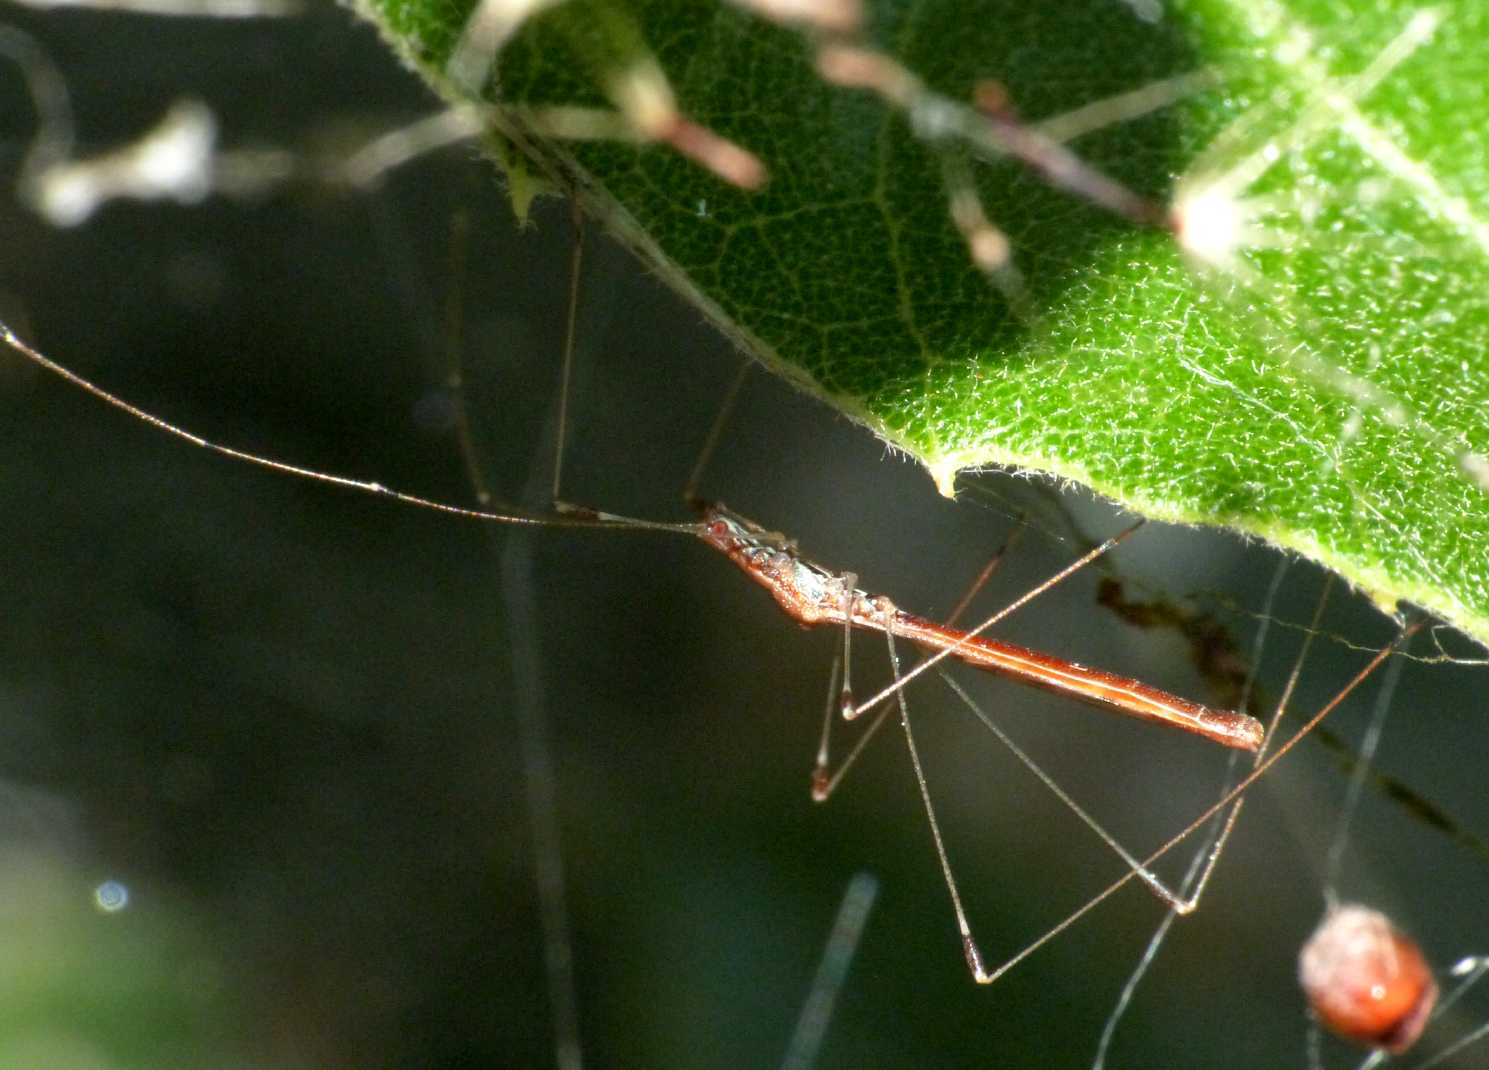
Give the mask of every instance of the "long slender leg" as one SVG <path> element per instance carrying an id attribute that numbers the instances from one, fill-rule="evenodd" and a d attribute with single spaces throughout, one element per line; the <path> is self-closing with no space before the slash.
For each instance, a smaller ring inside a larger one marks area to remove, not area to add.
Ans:
<path id="1" fill-rule="evenodd" d="M 826 801 L 888 718 L 892 707 L 884 706 L 857 739 L 843 762 L 835 772 L 829 773 L 828 739 L 833 721 L 833 705 L 845 721 L 856 719 L 857 713 L 849 672 L 851 660 L 852 604 L 857 595 L 855 573 L 845 573 L 838 579 L 842 585 L 844 604 L 843 636 L 841 653 L 834 663 L 833 680 L 837 680 L 841 666 L 841 687 L 834 697 L 830 692 L 821 741 L 812 780 L 812 798 L 819 802 Z M 834 688 L 830 682 L 829 692 Z"/>
<path id="2" fill-rule="evenodd" d="M 899 691 L 912 680 L 955 654 L 960 644 L 978 636 L 1028 603 L 1096 560 L 1136 532 L 1146 521 L 1138 520 L 1032 588 L 1000 610 L 992 614 L 964 633 L 960 642 L 946 647 L 918 662 L 908 671 L 867 700 L 854 708 L 853 716 L 859 716 L 874 709 Z"/>
<path id="3" fill-rule="evenodd" d="M 1025 530 L 1024 517 L 1019 516 L 1009 534 L 1002 544 L 994 553 L 948 615 L 945 622 L 948 627 L 954 626 L 970 605 L 972 601 L 985 586 L 997 569 L 1012 551 L 1021 539 Z"/>
<path id="4" fill-rule="evenodd" d="M 822 761 L 813 772 L 812 797 L 817 802 L 826 801 L 835 791 L 847 774 L 853 767 L 872 739 L 887 721 L 894 707 L 884 706 L 857 739 L 837 769 L 829 773 L 826 761 Z M 837 704 L 837 695 L 829 695 L 829 718 Z M 819 757 L 825 760 L 827 752 L 823 749 L 819 751 Z"/>
<path id="5" fill-rule="evenodd" d="M 857 578 L 856 574 L 850 572 L 842 574 L 839 578 L 842 589 L 843 626 L 842 631 L 842 686 L 839 698 L 840 711 L 845 719 L 851 719 L 856 716 L 854 698 L 851 683 L 851 641 L 853 626 L 853 609 L 856 596 Z"/>
<path id="6" fill-rule="evenodd" d="M 742 361 L 736 375 L 731 381 L 691 471 L 683 492 L 683 501 L 691 507 L 697 508 L 702 502 L 698 492 L 705 474 L 734 410 L 747 379 L 751 366 L 750 359 Z"/>
<path id="7" fill-rule="evenodd" d="M 1264 760 L 1233 788 L 1142 860 L 1143 866 L 1150 866 L 1207 826 L 1217 815 L 1230 811 L 1226 830 L 1233 826 L 1235 813 L 1231 806 L 1321 723 L 1388 659 L 1403 649 L 1426 624 L 1425 619 L 1417 619 L 1403 626 L 1395 639 L 1373 657 L 1321 708 L 1310 717 Z M 996 980 L 1075 924 L 1139 875 L 1130 871 L 1111 883 L 992 972 L 991 979 Z M 1205 878 L 1213 871 L 1216 854 L 1212 852 L 1205 871 Z M 1191 902 L 1196 904 L 1203 889 L 1203 879 Z"/>
<path id="8" fill-rule="evenodd" d="M 836 695 L 841 669 L 841 660 L 835 657 L 830 673 L 821 731 L 811 781 L 812 798 L 816 801 L 825 801 L 832 789 L 834 780 L 829 771 L 831 759 L 830 754 L 831 731 L 835 719 Z"/>
<path id="9" fill-rule="evenodd" d="M 1170 909 L 1159 923 L 1122 989 L 1114 1006 L 1103 1027 L 1091 1070 L 1104 1070 L 1105 1062 L 1117 1029 L 1147 972 L 1154 962 L 1174 923 L 1182 915 L 1176 910 Z M 1275 570 L 1263 602 L 1261 621 L 1252 649 L 1251 661 L 1238 705 L 1243 710 L 1249 708 L 1250 698 L 1270 627 L 1272 610 L 1290 563 L 1284 556 Z M 1180 884 L 1180 895 L 1186 898 L 1191 894 L 1220 829 L 1216 824 L 1193 855 Z M 1233 781 L 1238 755 L 1233 753 L 1227 767 L 1224 793 Z"/>
<path id="10" fill-rule="evenodd" d="M 918 788 L 931 832 L 940 868 L 951 899 L 966 962 L 977 983 L 987 983 L 990 979 L 985 970 L 982 957 L 973 937 L 949 861 L 939 823 L 934 811 L 921 761 L 911 728 L 907 702 L 904 691 L 899 689 L 897 696 L 900 719 Z M 899 661 L 893 636 L 886 633 L 892 676 L 899 678 Z"/>
<path id="11" fill-rule="evenodd" d="M 948 673 L 941 672 L 943 681 L 994 736 L 1059 799 L 1061 803 L 1085 824 L 1135 872 L 1159 897 L 1177 909 L 1184 902 L 1179 894 L 1169 889 L 1160 878 L 1149 870 L 1088 812 L 1082 807 L 1029 755 L 1012 740 L 972 699 L 967 693 Z"/>
<path id="12" fill-rule="evenodd" d="M 970 166 L 964 154 L 955 150 L 940 151 L 943 184 L 951 220 L 966 244 L 970 260 L 1002 296 L 1015 316 L 1026 322 L 1033 318 L 1033 306 L 1023 276 L 1013 261 L 1011 244 L 1006 234 L 989 220 L 983 207 Z"/>
<path id="13" fill-rule="evenodd" d="M 893 707 L 885 705 L 860 735 L 836 771 L 830 771 L 829 743 L 835 706 L 845 719 L 852 719 L 856 714 L 850 687 L 845 678 L 841 692 L 837 692 L 837 683 L 848 652 L 848 641 L 845 636 L 843 656 L 835 660 L 828 688 L 829 692 L 817 757 L 812 776 L 812 798 L 818 802 L 826 801 L 885 722 Z M 1014 528 L 984 566 L 953 609 L 947 620 L 948 626 L 955 623 L 1021 538 L 1024 531 L 1023 524 L 1018 524 Z"/>
<path id="14" fill-rule="evenodd" d="M 1310 624 L 1286 684 L 1272 715 L 1263 745 L 1256 753 L 1252 772 L 1235 788 L 1223 795 L 1223 799 L 1234 798 L 1220 831 L 1207 851 L 1207 859 L 1194 885 L 1193 892 L 1177 912 L 1187 914 L 1196 909 L 1235 827 L 1244 801 L 1244 789 L 1299 739 L 1302 735 L 1296 735 L 1270 759 L 1266 757 L 1268 748 L 1276 736 L 1282 719 L 1290 703 L 1320 625 L 1332 589 L 1333 575 L 1326 578 Z M 1215 810 L 1216 817 L 1224 809 L 1218 806 Z M 1354 687 L 1352 682 L 1340 698 Z M 1373 662 L 1369 670 L 1373 672 L 1378 662 Z"/>
<path id="15" fill-rule="evenodd" d="M 583 217 L 576 201 L 570 199 L 574 237 L 571 254 L 568 297 L 557 409 L 552 481 L 549 498 L 555 508 L 562 508 L 561 486 L 568 425 L 570 393 L 576 346 L 579 293 L 583 267 L 583 256 L 585 235 Z"/>

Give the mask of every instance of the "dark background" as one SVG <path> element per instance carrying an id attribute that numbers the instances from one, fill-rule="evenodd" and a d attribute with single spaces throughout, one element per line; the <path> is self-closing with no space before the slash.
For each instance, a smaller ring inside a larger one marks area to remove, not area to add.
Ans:
<path id="1" fill-rule="evenodd" d="M 820 1058 L 827 1066 L 1083 1066 L 1161 908 L 1134 885 L 989 990 L 969 982 L 902 745 L 888 732 L 831 804 L 813 806 L 806 790 L 835 635 L 800 631 L 726 561 L 675 535 L 495 529 L 235 465 L 160 435 L 9 356 L 0 361 L 0 759 L 7 1009 L 0 1016 L 0 1066 L 67 1065 L 82 1052 L 113 1066 L 548 1066 L 554 1059 L 523 744 L 540 724 L 554 771 L 582 1045 L 592 1066 L 740 1067 L 779 1063 L 846 882 L 868 870 L 881 889 Z M 446 380 L 454 346 L 465 364 L 482 465 L 504 498 L 529 498 L 547 469 L 572 239 L 567 206 L 548 200 L 519 232 L 493 170 L 459 148 L 413 164 L 368 193 L 306 180 L 255 202 L 110 206 L 81 228 L 53 230 L 7 193 L 0 206 L 0 310 L 45 351 L 151 411 L 232 446 L 454 502 L 470 502 Z M 703 490 L 799 538 L 814 556 L 929 614 L 945 613 L 1024 509 L 1036 518 L 985 604 L 1020 591 L 1079 553 L 1067 517 L 1099 536 L 1124 523 L 1088 496 L 991 475 L 959 506 L 866 433 L 755 371 Z M 216 23 L 7 9 L 7 21 L 36 35 L 66 76 L 87 154 L 138 136 L 180 95 L 197 95 L 218 111 L 228 148 L 268 143 L 320 160 L 432 110 L 433 101 L 346 12 L 325 9 L 297 22 Z M 1306 1017 L 1293 978 L 1296 949 L 1320 914 L 1324 854 L 1347 782 L 1331 752 L 1310 741 L 1261 786 L 1200 914 L 1179 925 L 1117 1035 L 1111 1066 L 1305 1066 Z M 590 233 L 564 496 L 638 517 L 682 519 L 678 494 L 739 359 L 699 318 Z M 975 930 L 991 963 L 1023 946 L 1121 871 L 931 680 L 910 692 L 929 775 Z M 1213 797 L 1225 760 L 1209 748 L 961 670 L 957 678 L 1135 851 L 1158 844 Z M 1390 911 L 1441 965 L 1489 947 L 1485 857 L 1367 789 L 1340 890 Z M 1399 686 L 1380 765 L 1485 837 L 1483 669 L 1412 664 Z M 1190 596 L 1248 650 L 1277 555 L 1220 535 L 1149 526 L 1108 563 L 1131 597 Z M 999 633 L 1218 702 L 1175 632 L 1129 627 L 1096 606 L 1094 569 L 1011 618 Z M 1301 710 L 1317 709 L 1392 631 L 1367 601 L 1338 589 L 1299 688 Z M 1273 612 L 1258 688 L 1277 696 L 1323 580 L 1295 563 Z M 0 76 L 4 173 L 14 178 L 33 124 L 18 77 Z M 1448 1043 L 1489 1008 L 1479 992 L 1426 1042 Z M 129 887 L 129 907 L 106 915 L 91 904 L 106 878 Z M 883 655 L 860 640 L 860 691 L 883 679 Z M 1369 703 L 1342 709 L 1335 729 L 1356 741 Z M 1326 1043 L 1326 1066 L 1353 1065 Z"/>

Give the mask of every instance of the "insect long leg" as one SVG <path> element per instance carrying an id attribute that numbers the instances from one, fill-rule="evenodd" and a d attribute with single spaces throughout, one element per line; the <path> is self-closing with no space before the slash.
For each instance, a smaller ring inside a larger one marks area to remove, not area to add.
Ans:
<path id="1" fill-rule="evenodd" d="M 1180 894 L 1170 890 L 1164 882 L 1133 855 L 1092 815 L 1086 810 L 1024 750 L 995 723 L 992 719 L 948 673 L 941 671 L 939 675 L 947 686 L 983 725 L 1006 748 L 1068 809 L 1088 827 L 1132 869 L 1151 889 L 1158 896 L 1177 910 L 1184 904 Z"/>
<path id="2" fill-rule="evenodd" d="M 1025 530 L 1024 517 L 1020 515 L 1007 537 L 990 558 L 948 615 L 945 622 L 948 627 L 954 626 L 965 612 L 978 593 L 983 589 L 994 573 L 1019 542 Z"/>
<path id="3" fill-rule="evenodd" d="M 835 717 L 842 712 L 841 693 L 837 687 L 840 659 L 835 659 L 830 681 L 821 739 L 812 776 L 812 799 L 817 802 L 824 802 L 831 796 L 888 719 L 895 707 L 887 705 L 880 709 L 866 728 L 857 736 L 847 754 L 835 770 L 830 768 L 829 740 Z"/>
<path id="4" fill-rule="evenodd" d="M 829 773 L 831 733 L 838 703 L 837 688 L 841 673 L 841 659 L 835 658 L 830 672 L 821 730 L 811 781 L 811 793 L 815 801 L 826 801 L 837 779 Z"/>
<path id="5" fill-rule="evenodd" d="M 569 271 L 569 288 L 562 354 L 551 489 L 549 495 L 550 503 L 556 508 L 561 508 L 562 496 L 561 491 L 571 387 L 575 357 L 579 295 L 582 274 L 585 232 L 582 215 L 576 202 L 571 201 L 574 234 Z"/>
<path id="6" fill-rule="evenodd" d="M 830 771 L 829 743 L 835 710 L 847 718 L 851 716 L 853 707 L 841 700 L 845 696 L 851 699 L 851 691 L 838 692 L 837 687 L 842 659 L 836 659 L 833 666 L 821 738 L 812 777 L 812 798 L 820 803 L 830 796 L 887 719 L 894 707 L 886 705 L 879 710 L 866 729 L 857 737 L 845 758 L 835 771 Z M 1008 536 L 985 564 L 946 619 L 949 626 L 955 623 L 1021 538 L 1025 528 L 1020 524 L 1013 528 Z"/>
<path id="7" fill-rule="evenodd" d="M 1154 931 L 1123 987 L 1103 1027 L 1091 1070 L 1102 1070 L 1117 1029 L 1150 967 L 1154 962 L 1174 923 L 1182 915 L 1179 910 L 1170 908 Z M 1242 710 L 1248 709 L 1271 624 L 1271 613 L 1290 564 L 1283 556 L 1274 572 L 1263 601 L 1260 622 L 1252 648 L 1250 663 L 1237 705 Z M 1216 823 L 1193 855 L 1180 883 L 1180 894 L 1185 900 L 1193 896 L 1196 882 L 1206 867 L 1206 859 L 1213 854 L 1225 823 L 1217 814 Z M 1235 776 L 1237 755 L 1233 754 L 1228 765 L 1222 794 L 1229 790 Z M 1315 612 L 1315 623 L 1319 619 L 1329 588 L 1326 584 Z M 1289 686 L 1297 679 L 1303 660 L 1300 655 Z M 1280 702 L 1277 711 L 1285 707 Z M 1275 733 L 1275 723 L 1269 733 Z"/>
<path id="8" fill-rule="evenodd" d="M 449 274 L 456 284 L 449 287 L 444 310 L 445 385 L 453 402 L 453 426 L 468 479 L 478 505 L 486 509 L 494 499 L 478 456 L 465 391 L 465 377 L 463 353 L 465 319 L 463 282 L 465 277 L 470 225 L 468 214 L 462 210 L 452 215 Z"/>
<path id="9" fill-rule="evenodd" d="M 1130 853 L 1101 823 L 1082 807 L 990 718 L 952 677 L 942 671 L 943 680 L 985 727 L 1070 810 L 1128 865 L 1131 875 L 1142 880 L 1155 894 L 1169 905 L 1174 915 L 1187 914 L 1197 907 L 1203 889 L 1223 850 L 1223 839 L 1198 856 L 1184 883 L 1176 890 L 1172 889 L 1143 862 Z M 985 983 L 997 976 L 987 974 L 979 957 L 973 971 L 978 980 Z M 953 884 L 953 901 L 957 907 L 959 925 L 966 925 Z M 1304 658 L 1300 655 L 1288 691 L 1296 683 Z M 1238 799 L 1227 818 L 1227 835 L 1239 806 Z M 920 766 L 911 741 L 912 755 L 918 774 Z M 1279 707 L 1279 716 L 1287 701 L 1285 696 Z M 964 930 L 964 940 L 970 939 Z"/>
<path id="10" fill-rule="evenodd" d="M 817 766 L 813 773 L 812 794 L 814 801 L 825 802 L 836 790 L 844 778 L 856 763 L 870 742 L 886 722 L 895 707 L 887 706 L 878 712 L 868 726 L 855 740 L 851 748 L 838 767 L 830 772 L 826 760 Z M 826 759 L 826 749 L 819 751 L 819 757 Z"/>
<path id="11" fill-rule="evenodd" d="M 851 682 L 851 640 L 853 628 L 854 601 L 857 596 L 857 575 L 848 571 L 839 577 L 843 617 L 842 636 L 842 686 L 839 698 L 839 706 L 844 718 L 851 718 L 854 714 L 855 705 Z"/>
<path id="12" fill-rule="evenodd" d="M 1332 577 L 1327 577 L 1317 602 L 1313 617 L 1287 681 L 1270 718 L 1264 743 L 1253 760 L 1253 772 L 1242 782 L 1242 786 L 1254 780 L 1262 768 L 1272 763 L 1265 759 L 1266 746 L 1274 739 L 1300 679 L 1332 589 Z M 1217 818 L 1224 811 L 1224 817 L 1218 834 L 1204 852 L 1205 860 L 1189 896 L 1173 908 L 1180 914 L 1187 914 L 1196 909 L 1223 854 L 1239 818 L 1244 799 L 1239 788 L 1223 793 L 1223 800 L 1235 795 L 1228 811 L 1218 807 L 1213 813 Z M 1288 748 L 1301 737 L 1295 737 L 1287 744 Z"/>
<path id="13" fill-rule="evenodd" d="M 739 368 L 727 389 L 684 486 L 683 497 L 684 503 L 696 511 L 700 507 L 699 487 L 736 406 L 750 372 L 751 362 L 748 358 L 740 362 Z"/>
<path id="14" fill-rule="evenodd" d="M 1106 553 L 1136 532 L 1145 521 L 1139 520 L 1093 549 L 1025 593 L 966 632 L 959 641 L 950 643 L 938 652 L 923 659 L 900 677 L 867 700 L 855 707 L 853 713 L 855 717 L 871 711 L 925 671 L 954 655 L 971 640 L 985 632 L 1023 606 Z"/>
<path id="15" fill-rule="evenodd" d="M 973 937 L 949 861 L 939 823 L 936 817 L 922 765 L 910 723 L 907 701 L 904 690 L 900 689 L 896 694 L 901 723 L 919 792 L 933 839 L 941 871 L 951 899 L 967 965 L 977 983 L 987 983 L 993 979 L 985 971 L 982 957 Z M 897 680 L 900 676 L 898 656 L 893 634 L 885 633 L 892 673 Z"/>
<path id="16" fill-rule="evenodd" d="M 1402 649 L 1426 624 L 1425 619 L 1418 619 L 1404 626 L 1394 640 L 1382 649 L 1323 706 L 1234 787 L 1154 851 L 1141 860 L 1143 866 L 1149 867 L 1208 825 L 1216 815 L 1224 813 L 1321 723 L 1388 659 Z M 1002 976 L 1076 923 L 1138 876 L 1135 871 L 1129 871 L 1096 894 L 1037 939 L 992 971 L 992 980 Z M 1214 863 L 1207 860 L 1205 879 L 1214 870 Z M 1203 879 L 1196 891 L 1195 903 L 1203 891 Z M 1228 814 L 1227 825 L 1233 827 L 1235 818 Z M 1216 851 L 1211 851 L 1210 858 L 1216 857 Z"/>
<path id="17" fill-rule="evenodd" d="M 1187 913 L 1195 905 L 1183 899 L 1181 893 L 1171 890 L 1146 864 L 1135 857 L 1022 749 L 986 715 L 955 680 L 943 671 L 941 678 L 983 724 L 1006 747 L 1070 810 L 1129 866 L 1129 876 L 1139 877 L 1177 913 Z M 980 984 L 989 984 L 1004 971 L 988 972 L 971 928 L 950 863 L 943 836 L 931 799 L 922 761 L 914 739 L 905 692 L 901 688 L 896 697 L 909 754 L 944 880 L 949 893 L 966 961 L 973 978 Z M 893 676 L 899 678 L 899 661 L 892 633 L 886 633 Z"/>
<path id="18" fill-rule="evenodd" d="M 645 520 L 597 510 L 578 510 L 561 514 L 549 514 L 516 508 L 480 509 L 458 506 L 389 487 L 375 481 L 366 481 L 312 469 L 232 447 L 201 436 L 138 407 L 48 357 L 44 353 L 23 340 L 8 324 L 0 321 L 0 340 L 25 358 L 103 402 L 164 433 L 196 447 L 250 465 L 308 481 L 321 483 L 437 512 L 487 522 L 536 527 L 588 528 L 667 532 L 697 535 L 698 524 Z"/>
<path id="19" fill-rule="evenodd" d="M 984 211 L 970 166 L 964 155 L 954 149 L 940 152 L 943 185 L 947 199 L 950 218 L 966 244 L 970 260 L 986 277 L 1007 303 L 1011 311 L 1023 322 L 1033 320 L 1033 305 L 1023 277 L 1013 261 L 1010 241 L 1004 232 L 991 222 Z"/>

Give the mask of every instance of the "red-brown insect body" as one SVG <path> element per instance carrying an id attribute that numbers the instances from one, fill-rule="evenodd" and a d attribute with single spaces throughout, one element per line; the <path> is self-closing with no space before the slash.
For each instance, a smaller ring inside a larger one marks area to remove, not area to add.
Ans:
<path id="1" fill-rule="evenodd" d="M 844 577 L 804 558 L 793 541 L 717 504 L 698 503 L 702 520 L 693 531 L 771 592 L 780 607 L 803 625 L 847 624 L 900 636 L 931 650 L 942 651 L 972 665 L 1134 717 L 1179 728 L 1230 747 L 1256 751 L 1265 735 L 1261 723 L 1243 713 L 1211 709 L 1123 676 L 1088 667 L 1013 644 L 948 627 L 898 609 L 888 597 L 868 593 L 848 583 Z"/>

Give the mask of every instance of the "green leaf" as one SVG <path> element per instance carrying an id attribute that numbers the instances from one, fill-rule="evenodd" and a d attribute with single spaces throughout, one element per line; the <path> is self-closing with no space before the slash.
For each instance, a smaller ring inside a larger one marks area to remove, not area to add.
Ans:
<path id="1" fill-rule="evenodd" d="M 876 2 L 867 14 L 863 42 L 892 56 L 948 102 L 967 102 L 978 84 L 994 78 L 1029 123 L 1154 86 L 1163 106 L 1119 121 L 1115 109 L 1070 144 L 1084 162 L 1153 202 L 1171 205 L 1168 226 L 1135 224 L 1056 184 L 1027 162 L 967 147 L 865 90 L 826 84 L 816 71 L 812 35 L 703 0 L 578 0 L 530 18 L 483 76 L 495 131 L 567 182 L 661 273 L 761 360 L 917 458 L 947 491 L 958 469 L 1006 463 L 1077 480 L 1141 513 L 1166 520 L 1229 526 L 1319 559 L 1386 604 L 1405 597 L 1489 641 L 1488 306 L 1482 281 L 1489 258 L 1489 88 L 1489 8 L 1470 0 L 1426 10 L 1377 0 L 1186 0 L 1166 4 L 1093 0 L 1036 6 L 1016 0 Z M 536 136 L 552 105 L 605 108 L 636 64 L 655 55 L 684 113 L 763 159 L 770 182 L 748 193 L 663 147 Z M 452 101 L 465 95 L 448 71 L 473 0 L 361 0 L 399 49 Z M 1009 238 L 1020 283 L 976 270 L 949 212 L 945 165 L 969 158 L 984 212 Z M 1184 75 L 1203 84 L 1164 100 L 1159 89 Z"/>

